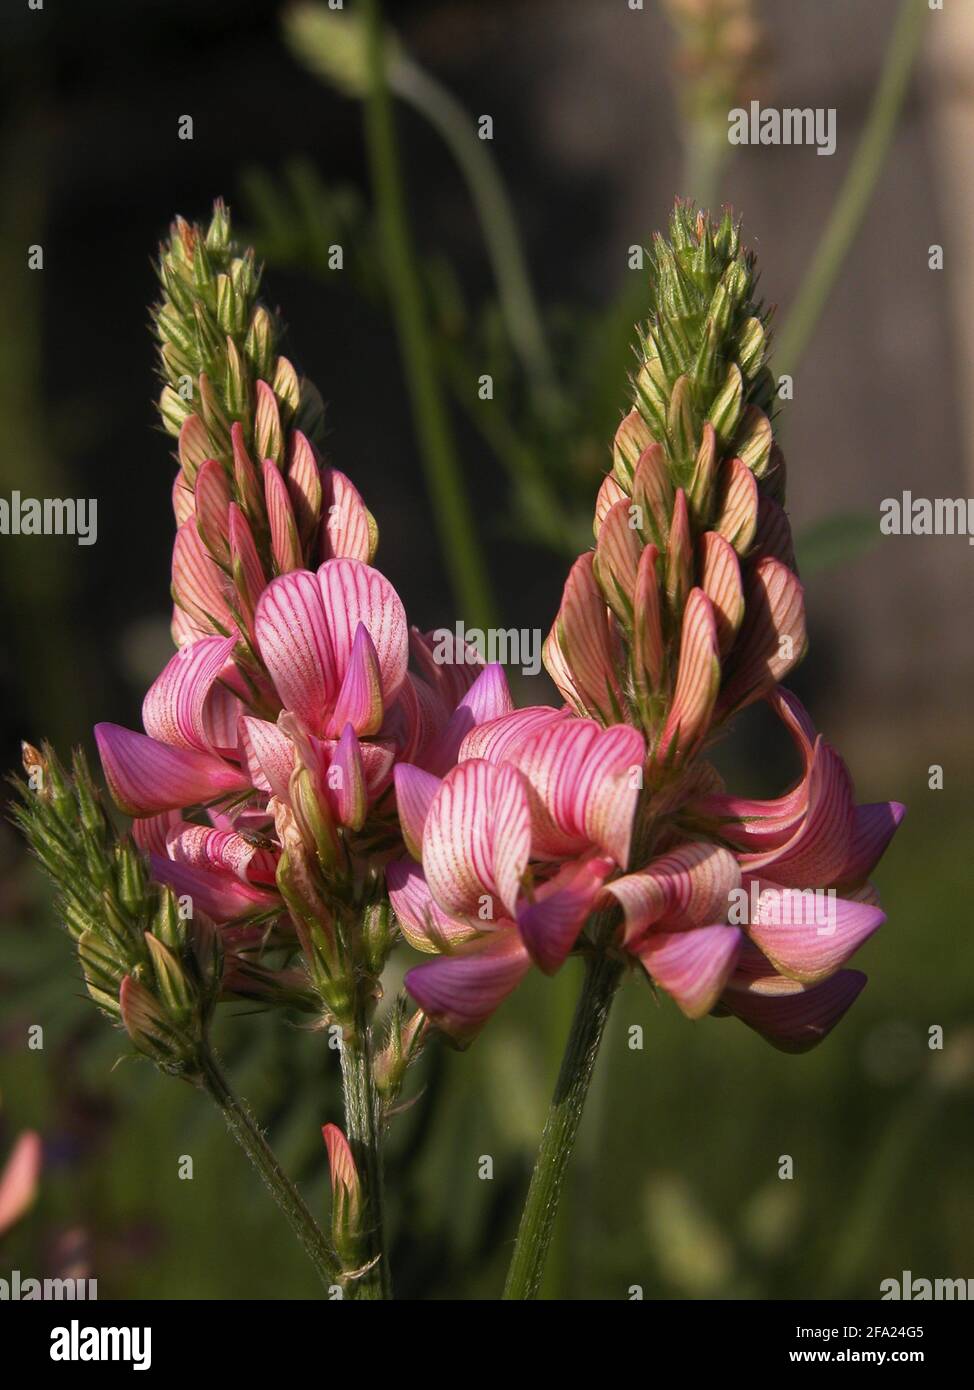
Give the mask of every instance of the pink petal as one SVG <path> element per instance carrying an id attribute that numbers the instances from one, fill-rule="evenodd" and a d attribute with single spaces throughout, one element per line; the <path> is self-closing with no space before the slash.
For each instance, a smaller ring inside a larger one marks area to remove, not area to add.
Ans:
<path id="1" fill-rule="evenodd" d="M 646 868 L 612 881 L 606 888 L 623 906 L 626 923 L 625 942 L 630 943 L 657 922 L 665 928 L 678 929 L 708 925 L 726 920 L 731 892 L 740 886 L 741 874 L 735 857 L 726 848 L 702 842 L 690 842 L 652 861 Z"/>
<path id="2" fill-rule="evenodd" d="M 720 683 L 720 668 L 716 622 L 710 600 L 698 587 L 690 591 L 684 611 L 677 679 L 668 716 L 657 751 L 659 762 L 682 762 L 696 752 L 708 732 Z"/>
<path id="3" fill-rule="evenodd" d="M 335 747 L 327 775 L 327 785 L 332 794 L 331 799 L 337 823 L 353 830 L 361 829 L 365 821 L 368 808 L 368 803 L 360 744 L 352 725 L 348 722 Z"/>
<path id="4" fill-rule="evenodd" d="M 255 440 L 255 447 L 258 458 L 264 461 L 271 460 L 280 464 L 283 450 L 283 441 L 278 403 L 273 390 L 266 382 L 259 380 L 256 385 Z"/>
<path id="5" fill-rule="evenodd" d="M 343 663 L 339 674 L 318 578 L 307 571 L 299 570 L 272 580 L 261 596 L 256 613 L 254 627 L 261 656 L 285 706 L 298 715 L 310 730 L 321 732 L 347 662 Z"/>
<path id="6" fill-rule="evenodd" d="M 217 460 L 210 458 L 203 463 L 197 476 L 194 490 L 196 526 L 202 541 L 208 552 L 218 561 L 224 564 L 229 562 L 228 530 L 230 505 L 232 500 L 229 481 L 222 465 Z"/>
<path id="7" fill-rule="evenodd" d="M 294 769 L 294 749 L 292 743 L 276 724 L 250 716 L 244 716 L 241 721 L 241 744 L 245 766 L 252 785 L 260 790 L 268 791 L 281 800 L 287 799 L 290 776 Z"/>
<path id="8" fill-rule="evenodd" d="M 318 525 L 322 508 L 323 494 L 321 474 L 312 446 L 301 431 L 293 430 L 290 437 L 289 458 L 287 473 L 287 486 L 301 542 L 307 544 Z"/>
<path id="9" fill-rule="evenodd" d="M 627 497 L 617 503 L 605 518 L 598 535 L 593 572 L 606 601 L 620 620 L 628 624 L 632 622 L 634 596 L 637 572 L 643 547 L 638 532 L 633 525 L 633 501 Z"/>
<path id="10" fill-rule="evenodd" d="M 594 721 L 569 718 L 547 722 L 541 730 L 509 755 L 534 790 L 531 802 L 534 853 L 549 857 L 577 853 L 596 845 L 623 867 L 628 863 L 633 818 L 638 799 L 645 748 L 641 734 L 629 725 L 616 725 L 602 730 Z"/>
<path id="11" fill-rule="evenodd" d="M 344 557 L 370 564 L 374 554 L 378 538 L 376 524 L 357 490 L 347 477 L 337 469 L 331 468 L 322 472 L 324 526 L 322 532 L 321 556 L 322 560 Z"/>
<path id="12" fill-rule="evenodd" d="M 621 660 L 619 636 L 611 622 L 609 613 L 593 572 L 594 556 L 588 551 L 575 562 L 566 582 L 559 613 L 544 645 L 544 664 L 565 699 L 582 715 L 597 715 L 605 724 L 621 719 L 624 704 L 617 673 Z"/>
<path id="13" fill-rule="evenodd" d="M 721 716 L 725 717 L 763 695 L 782 679 L 803 657 L 807 646 L 803 589 L 796 575 L 776 559 L 760 559 L 752 570 L 746 585 L 744 622 L 732 654 L 730 671 L 720 701 Z"/>
<path id="14" fill-rule="evenodd" d="M 403 859 L 390 862 L 386 869 L 386 881 L 391 904 L 405 938 L 416 949 L 426 953 L 443 953 L 479 934 L 478 930 L 469 923 L 451 917 L 442 911 L 433 899 L 422 870 L 417 863 Z"/>
<path id="15" fill-rule="evenodd" d="M 475 681 L 465 693 L 451 716 L 445 729 L 430 745 L 424 761 L 431 772 L 442 776 L 457 761 L 461 745 L 472 730 L 495 721 L 512 712 L 513 702 L 503 667 L 495 663 L 481 669 Z"/>
<path id="16" fill-rule="evenodd" d="M 185 482 L 190 488 L 194 484 L 198 471 L 210 454 L 210 444 L 207 430 L 201 417 L 194 413 L 185 418 L 180 429 L 178 444 L 178 455 Z"/>
<path id="17" fill-rule="evenodd" d="M 632 663 L 636 688 L 643 711 L 650 712 L 652 698 L 660 694 L 662 683 L 665 654 L 663 637 L 659 581 L 657 571 L 658 551 L 656 545 L 647 545 L 641 555 L 635 584 Z"/>
<path id="18" fill-rule="evenodd" d="M 118 806 L 131 815 L 142 816 L 208 801 L 232 793 L 249 789 L 250 783 L 240 771 L 217 757 L 191 749 L 172 747 L 146 736 L 110 723 L 101 723 L 95 727 L 95 736 L 109 789 Z"/>
<path id="19" fill-rule="evenodd" d="M 281 901 L 275 893 L 241 882 L 230 873 L 194 867 L 165 857 L 150 855 L 150 871 L 153 879 L 170 887 L 178 896 L 191 898 L 194 912 L 201 912 L 219 925 L 247 916 L 281 909 Z"/>
<path id="20" fill-rule="evenodd" d="M 371 638 L 363 623 L 359 623 L 354 639 L 349 659 L 333 710 L 325 730 L 333 736 L 350 724 L 356 733 L 363 735 L 376 734 L 382 728 L 384 709 L 379 658 Z"/>
<path id="21" fill-rule="evenodd" d="M 566 710 L 557 710 L 547 706 L 538 706 L 520 709 L 478 726 L 467 735 L 459 749 L 459 760 L 482 758 L 496 764 L 516 758 L 517 751 L 538 733 L 553 724 L 566 722 L 573 717 Z"/>
<path id="22" fill-rule="evenodd" d="M 19 1135 L 0 1174 L 0 1236 L 14 1225 L 32 1206 L 36 1196 L 43 1160 L 43 1147 L 40 1135 L 33 1131 L 25 1131 Z"/>
<path id="23" fill-rule="evenodd" d="M 651 932 L 642 939 L 635 950 L 647 972 L 676 1002 L 687 1018 L 699 1019 L 711 1011 L 723 991 L 741 950 L 742 934 L 737 928 L 723 925 L 711 925 L 677 932 Z"/>
<path id="24" fill-rule="evenodd" d="M 233 652 L 237 635 L 224 638 L 216 636 L 204 638 L 180 649 L 170 660 L 147 692 L 142 707 L 143 726 L 150 737 L 173 746 L 212 752 L 208 736 L 209 730 L 203 714 L 217 679 Z"/>
<path id="25" fill-rule="evenodd" d="M 269 459 L 265 459 L 263 465 L 263 478 L 266 507 L 270 530 L 272 556 L 276 572 L 280 575 L 302 569 L 303 559 L 294 511 L 285 481 L 277 465 Z"/>
<path id="26" fill-rule="evenodd" d="M 166 848 L 169 858 L 178 863 L 204 870 L 219 870 L 230 874 L 244 883 L 257 882 L 274 883 L 277 859 L 270 851 L 260 848 L 234 831 L 213 829 L 198 825 L 183 823 L 181 827 L 174 827 L 167 837 Z"/>
<path id="27" fill-rule="evenodd" d="M 172 562 L 172 592 L 177 605 L 187 614 L 190 620 L 206 631 L 230 632 L 235 624 L 226 599 L 227 584 L 224 576 L 203 545 L 194 521 L 188 521 L 178 528 L 174 544 Z"/>
<path id="28" fill-rule="evenodd" d="M 423 832 L 430 804 L 440 785 L 440 778 L 412 765 L 400 762 L 395 766 L 394 773 L 398 814 L 404 842 L 409 853 L 417 861 L 421 860 Z"/>
<path id="29" fill-rule="evenodd" d="M 797 1053 L 807 1051 L 821 1042 L 842 1018 L 866 984 L 866 976 L 856 970 L 841 970 L 820 984 L 808 986 L 774 975 L 768 966 L 767 974 L 756 977 L 750 974 L 732 978 L 720 1001 L 724 1007 L 782 1051 Z"/>
<path id="30" fill-rule="evenodd" d="M 739 561 L 733 548 L 727 540 L 715 532 L 706 532 L 701 539 L 701 587 L 712 603 L 717 629 L 719 653 L 722 658 L 730 651 L 744 616 L 745 604 Z"/>
<path id="31" fill-rule="evenodd" d="M 267 582 L 259 557 L 251 528 L 242 509 L 235 502 L 230 505 L 229 522 L 230 561 L 234 581 L 245 618 L 252 627 L 256 606 Z"/>
<path id="32" fill-rule="evenodd" d="M 558 970 L 573 947 L 599 895 L 605 879 L 615 866 L 611 859 L 592 857 L 582 862 L 567 864 L 538 890 L 532 903 L 519 907 L 517 919 L 522 938 L 533 960 L 549 975 Z"/>
<path id="33" fill-rule="evenodd" d="M 172 504 L 177 527 L 193 517 L 195 512 L 195 501 L 192 489 L 189 485 L 185 472 L 181 468 L 177 473 L 173 483 L 172 496 Z"/>
<path id="34" fill-rule="evenodd" d="M 851 843 L 848 857 L 836 881 L 842 884 L 858 884 L 870 874 L 883 855 L 906 812 L 906 806 L 897 802 L 884 802 L 856 806 L 854 814 Z"/>
<path id="35" fill-rule="evenodd" d="M 318 569 L 317 578 L 339 678 L 343 677 L 351 659 L 352 647 L 359 624 L 364 625 L 374 645 L 378 660 L 383 701 L 391 705 L 405 678 L 409 652 L 408 629 L 402 603 L 389 581 L 376 570 L 357 560 L 340 558 L 327 561 Z"/>
<path id="36" fill-rule="evenodd" d="M 739 555 L 747 555 L 756 532 L 759 503 L 757 481 L 748 467 L 738 458 L 725 461 L 721 469 L 722 500 L 719 515 L 714 529 L 728 541 Z"/>
<path id="37" fill-rule="evenodd" d="M 526 792 L 518 774 L 510 767 L 497 768 L 481 760 L 468 760 L 451 770 L 430 802 L 423 836 L 423 864 L 430 890 L 443 910 L 451 916 L 478 918 L 486 897 L 492 910 L 481 920 L 496 921 L 500 915 L 491 901 L 496 896 L 507 917 L 514 917 L 521 879 L 528 863 L 531 841 L 531 825 Z"/>
<path id="38" fill-rule="evenodd" d="M 875 906 L 834 897 L 816 896 L 813 889 L 790 889 L 765 881 L 755 881 L 753 890 L 746 879 L 749 891 L 756 892 L 758 911 L 748 926 L 748 936 L 780 974 L 808 985 L 833 975 L 885 921 L 885 914 Z"/>
<path id="39" fill-rule="evenodd" d="M 613 475 L 609 474 L 604 477 L 597 496 L 593 524 L 594 535 L 598 540 L 599 533 L 609 512 L 616 503 L 625 500 L 629 501 L 629 496 L 617 481 Z"/>
<path id="40" fill-rule="evenodd" d="M 406 988 L 423 1010 L 439 1028 L 461 1043 L 472 1040 L 497 1008 L 515 989 L 530 967 L 530 958 L 516 931 L 511 930 L 497 933 L 489 938 L 484 946 L 466 953 L 443 957 L 413 968 L 406 975 Z"/>

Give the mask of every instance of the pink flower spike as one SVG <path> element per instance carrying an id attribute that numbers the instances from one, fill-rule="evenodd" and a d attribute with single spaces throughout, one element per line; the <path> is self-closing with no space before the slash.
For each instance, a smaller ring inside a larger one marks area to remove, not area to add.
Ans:
<path id="1" fill-rule="evenodd" d="M 530 968 L 530 958 L 517 932 L 511 928 L 491 936 L 485 945 L 460 954 L 442 957 L 410 969 L 405 978 L 406 988 L 418 1004 L 436 1025 L 461 1045 L 469 1043 L 499 1006 L 516 988 Z"/>
<path id="2" fill-rule="evenodd" d="M 741 949 L 742 934 L 735 926 L 709 925 L 684 931 L 666 932 L 650 931 L 634 949 L 650 977 L 673 997 L 683 1013 L 691 1019 L 699 1019 L 711 1011 L 722 993 L 733 970 Z"/>
<path id="3" fill-rule="evenodd" d="M 294 511 L 286 483 L 277 465 L 269 457 L 263 460 L 263 478 L 266 507 L 270 529 L 272 558 L 278 575 L 302 569 L 303 559 Z"/>
<path id="4" fill-rule="evenodd" d="M 326 727 L 326 733 L 335 736 L 350 724 L 356 733 L 363 735 L 377 734 L 382 727 L 384 710 L 381 677 L 376 649 L 364 624 L 360 622 L 356 631 L 349 659 L 333 710 Z"/>
<path id="5" fill-rule="evenodd" d="M 557 875 L 538 889 L 531 903 L 521 906 L 518 912 L 518 926 L 523 940 L 535 963 L 547 974 L 554 974 L 561 966 L 573 947 L 599 895 L 606 877 L 615 867 L 613 860 L 603 857 L 591 857 L 579 863 L 569 863 L 562 868 Z"/>
<path id="6" fill-rule="evenodd" d="M 427 816 L 431 802 L 439 787 L 441 779 L 411 764 L 399 763 L 394 768 L 394 778 L 399 821 L 407 851 L 418 862 L 422 857 L 422 839 Z"/>
<path id="7" fill-rule="evenodd" d="M 172 747 L 144 735 L 110 723 L 102 723 L 95 726 L 95 736 L 107 783 L 117 806 L 133 816 L 143 816 L 207 801 L 235 792 L 247 790 L 251 784 L 240 771 L 214 755 L 192 749 Z"/>

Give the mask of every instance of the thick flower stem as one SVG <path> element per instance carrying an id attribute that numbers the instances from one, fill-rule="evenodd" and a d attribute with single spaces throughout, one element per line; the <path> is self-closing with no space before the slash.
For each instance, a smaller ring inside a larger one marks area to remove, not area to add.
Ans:
<path id="1" fill-rule="evenodd" d="M 324 1234 L 298 1191 L 284 1171 L 263 1135 L 255 1118 L 244 1101 L 235 1095 L 216 1058 L 208 1047 L 204 1047 L 200 1059 L 200 1084 L 220 1109 L 231 1133 L 250 1160 L 264 1184 L 280 1208 L 310 1259 L 323 1284 L 330 1289 L 341 1282 L 339 1263 Z"/>
<path id="2" fill-rule="evenodd" d="M 354 1035 L 342 1044 L 341 1057 L 347 1138 L 355 1161 L 363 1191 L 363 1221 L 365 1240 L 365 1271 L 360 1278 L 349 1282 L 346 1288 L 346 1297 L 363 1300 L 389 1299 L 392 1295 L 388 1255 L 384 1247 L 384 1217 L 382 1155 L 382 1116 L 381 1101 L 374 1082 L 371 1027 L 363 1017 L 356 1028 Z"/>
<path id="3" fill-rule="evenodd" d="M 586 960 L 585 977 L 535 1163 L 503 1295 L 505 1300 L 537 1298 L 557 1213 L 559 1201 L 611 1002 L 622 972 L 622 963 L 602 952 Z"/>

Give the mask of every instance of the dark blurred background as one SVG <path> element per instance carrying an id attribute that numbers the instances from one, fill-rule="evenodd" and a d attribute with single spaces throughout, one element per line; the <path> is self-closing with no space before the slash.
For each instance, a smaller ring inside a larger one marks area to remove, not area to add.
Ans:
<path id="1" fill-rule="evenodd" d="M 862 801 L 899 797 L 911 812 L 878 875 L 890 921 L 862 954 L 871 985 L 834 1037 L 807 1058 L 782 1057 L 732 1022 L 689 1024 L 634 977 L 615 1006 L 545 1289 L 552 1296 L 621 1298 L 636 1284 L 650 1297 L 877 1297 L 880 1280 L 908 1269 L 928 1277 L 974 1277 L 970 1159 L 974 1065 L 969 914 L 972 554 L 963 537 L 879 537 L 879 504 L 887 496 L 965 497 L 974 491 L 974 261 L 969 151 L 974 133 L 974 13 L 930 11 L 893 140 L 861 226 L 794 373 L 794 398 L 778 419 L 789 468 L 789 510 L 806 550 L 812 652 L 795 685 L 851 765 Z M 265 255 L 265 292 L 290 324 L 285 349 L 326 397 L 331 459 L 357 483 L 381 526 L 380 561 L 421 628 L 458 616 L 435 535 L 391 315 L 369 259 L 371 194 L 360 105 L 298 63 L 281 34 L 281 5 L 244 0 L 90 0 L 82 7 L 6 0 L 2 44 L 0 495 L 97 497 L 99 543 L 1 536 L 3 764 L 16 765 L 20 737 L 87 743 L 96 718 L 137 726 L 142 693 L 168 655 L 171 451 L 155 420 L 151 257 L 173 213 L 202 218 L 220 195 Z M 845 178 L 873 99 L 897 7 L 864 0 L 741 5 L 755 40 L 739 73 L 740 99 L 837 109 L 837 153 L 769 146 L 729 151 L 718 174 L 688 165 L 694 53 L 655 0 L 634 13 L 624 0 L 429 0 L 384 7 L 412 56 L 475 116 L 493 116 L 492 154 L 506 183 L 570 400 L 539 454 L 566 519 L 565 542 L 538 535 L 517 487 L 461 405 L 450 405 L 457 447 L 503 625 L 548 629 L 576 541 L 566 528 L 593 495 L 627 394 L 624 363 L 593 417 L 576 382 L 591 332 L 615 305 L 641 312 L 627 252 L 665 224 L 674 196 L 712 187 L 740 213 L 784 325 Z M 0 1161 L 25 1127 L 41 1131 L 46 1159 L 36 1205 L 0 1242 L 0 1275 L 87 1268 L 104 1296 L 313 1296 L 313 1278 L 239 1155 L 195 1095 L 138 1064 L 110 1069 L 122 1046 L 81 997 L 72 951 L 12 830 L 0 829 Z M 404 1297 L 492 1296 L 500 1289 L 521 1195 L 577 986 L 571 965 L 557 981 L 532 980 L 466 1056 L 434 1048 L 413 1088 L 424 1093 L 393 1134 L 390 1181 L 397 1283 Z M 395 109 L 412 220 L 437 323 L 477 365 L 491 351 L 493 279 L 469 191 L 436 131 L 407 103 Z M 221 1024 L 232 1072 L 320 1209 L 327 1186 L 319 1124 L 337 1116 L 335 1080 L 319 1039 L 276 1019 L 235 1016 Z M 323 273 L 308 239 L 286 224 L 295 187 L 348 207 L 356 271 Z M 796 769 L 758 724 L 742 729 L 739 758 L 754 791 L 779 792 Z M 542 677 L 519 690 L 523 701 L 551 698 Z M 43 273 L 25 268 L 30 244 L 44 246 Z M 177 1180 L 179 1155 L 194 1156 L 194 1181 Z M 27 1028 L 40 1023 L 46 1046 L 28 1051 Z M 180 115 L 193 115 L 193 141 L 176 137 Z M 628 1027 L 644 1028 L 644 1051 L 629 1050 Z M 494 1181 L 477 1179 L 483 1154 L 494 1156 Z M 944 246 L 944 270 L 927 268 L 932 244 Z M 777 1178 L 783 1154 L 794 1157 L 794 1180 Z M 932 1026 L 944 1028 L 944 1051 L 927 1046 Z"/>

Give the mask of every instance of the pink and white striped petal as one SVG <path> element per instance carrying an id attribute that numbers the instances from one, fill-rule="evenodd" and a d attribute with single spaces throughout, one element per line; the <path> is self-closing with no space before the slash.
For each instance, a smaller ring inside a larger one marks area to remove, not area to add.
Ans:
<path id="1" fill-rule="evenodd" d="M 467 921 L 454 918 L 443 912 L 433 898 L 420 866 L 410 860 L 402 859 L 390 862 L 386 869 L 386 882 L 391 904 L 405 938 L 416 949 L 425 953 L 441 954 L 449 952 L 482 933 Z"/>
<path id="2" fill-rule="evenodd" d="M 323 497 L 321 474 L 312 446 L 301 431 L 295 430 L 291 432 L 287 473 L 287 486 L 302 548 L 308 544 L 318 525 L 321 514 Z"/>
<path id="3" fill-rule="evenodd" d="M 731 893 L 741 885 L 741 873 L 734 855 L 723 847 L 703 842 L 690 842 L 652 861 L 646 868 L 612 881 L 606 888 L 622 905 L 625 916 L 625 941 L 628 947 L 653 925 L 680 930 L 727 921 Z"/>
<path id="4" fill-rule="evenodd" d="M 228 540 L 229 512 L 232 499 L 229 481 L 223 466 L 216 460 L 211 458 L 203 463 L 197 475 L 194 492 L 196 526 L 203 544 L 212 557 L 219 563 L 227 566 L 230 556 Z"/>
<path id="5" fill-rule="evenodd" d="M 322 732 L 347 662 L 338 667 L 318 578 L 309 572 L 299 570 L 272 580 L 261 596 L 255 616 L 255 636 L 265 665 L 286 708 L 297 714 L 311 731 Z"/>
<path id="6" fill-rule="evenodd" d="M 263 479 L 266 508 L 270 530 L 272 560 L 276 573 L 280 575 L 302 569 L 303 558 L 296 518 L 287 485 L 277 464 L 266 458 L 263 463 Z"/>
<path id="7" fill-rule="evenodd" d="M 360 623 L 367 631 L 377 653 L 383 701 L 391 706 L 405 678 L 409 652 L 407 621 L 402 603 L 389 581 L 378 571 L 357 560 L 341 558 L 327 561 L 319 568 L 317 575 L 326 623 L 330 634 L 339 679 L 343 678 L 351 658 L 354 639 Z"/>
<path id="8" fill-rule="evenodd" d="M 699 1019 L 711 1011 L 724 990 L 741 950 L 742 934 L 736 927 L 717 924 L 681 931 L 650 931 L 637 945 L 635 953 L 652 979 L 674 998 L 682 1012 L 691 1019 Z"/>
<path id="9" fill-rule="evenodd" d="M 544 645 L 544 664 L 560 692 L 579 714 L 599 717 L 604 724 L 621 720 L 624 706 L 618 674 L 621 663 L 620 639 L 593 572 L 594 556 L 588 551 L 576 560 L 566 581 L 559 613 Z"/>
<path id="10" fill-rule="evenodd" d="M 374 518 L 365 505 L 358 491 L 344 473 L 334 468 L 322 470 L 323 510 L 323 522 L 321 537 L 321 559 L 349 558 L 370 564 L 378 542 L 378 531 Z"/>
<path id="11" fill-rule="evenodd" d="M 207 552 L 201 540 L 194 520 L 188 520 L 178 528 L 173 548 L 172 565 L 172 594 L 175 602 L 186 614 L 191 622 L 204 632 L 219 632 L 226 634 L 234 630 L 234 620 L 227 601 L 227 581 L 217 565 Z"/>
<path id="12" fill-rule="evenodd" d="M 720 663 L 716 621 L 710 600 L 700 588 L 690 590 L 684 611 L 677 678 L 669 712 L 656 753 L 658 763 L 683 762 L 696 752 L 709 730 L 720 683 Z"/>
<path id="13" fill-rule="evenodd" d="M 204 638 L 181 648 L 170 660 L 150 687 L 144 699 L 142 710 L 143 726 L 150 737 L 173 746 L 212 752 L 210 737 L 212 730 L 205 717 L 206 707 L 222 670 L 232 655 L 236 642 L 236 635 L 225 638 L 214 636 Z"/>

